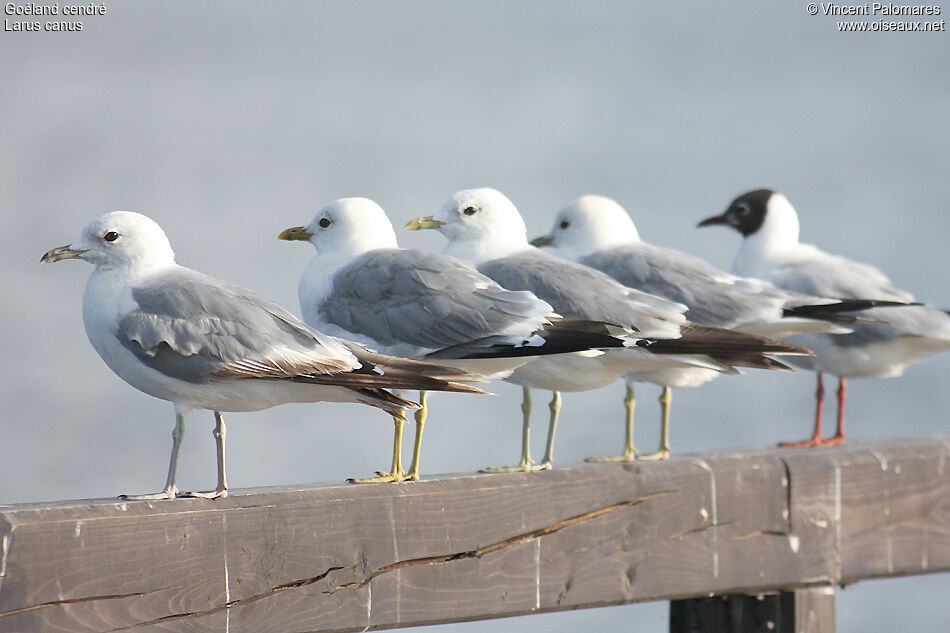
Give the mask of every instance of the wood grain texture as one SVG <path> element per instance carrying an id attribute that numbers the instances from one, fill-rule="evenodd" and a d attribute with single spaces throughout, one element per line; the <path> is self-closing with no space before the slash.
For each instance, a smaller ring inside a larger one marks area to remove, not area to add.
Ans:
<path id="1" fill-rule="evenodd" d="M 873 442 L 821 450 L 765 449 L 676 457 L 665 462 L 571 465 L 540 473 L 451 476 L 398 485 L 326 485 L 233 491 L 228 499 L 151 502 L 80 501 L 0 507 L 0 632 L 53 631 L 353 631 L 476 619 L 634 602 L 832 586 L 871 577 L 950 570 L 950 438 L 941 437 Z"/>

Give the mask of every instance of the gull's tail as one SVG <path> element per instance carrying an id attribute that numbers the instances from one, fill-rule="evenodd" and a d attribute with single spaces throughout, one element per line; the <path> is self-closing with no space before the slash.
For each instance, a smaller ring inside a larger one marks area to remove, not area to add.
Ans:
<path id="1" fill-rule="evenodd" d="M 803 347 L 755 335 L 724 329 L 690 324 L 682 329 L 682 337 L 675 339 L 644 340 L 637 345 L 657 354 L 700 355 L 707 356 L 724 365 L 768 369 L 790 370 L 789 367 L 766 355 L 814 356 L 811 351 Z"/>
<path id="2" fill-rule="evenodd" d="M 356 393 L 359 401 L 379 408 L 394 416 L 403 417 L 405 409 L 420 409 L 420 405 L 392 393 L 386 389 L 459 392 L 463 393 L 486 394 L 483 390 L 466 383 L 477 379 L 466 371 L 456 368 L 377 354 L 348 343 L 363 365 L 352 371 L 327 374 L 313 374 L 294 376 L 291 380 L 310 384 L 335 385 L 349 388 Z"/>
<path id="3" fill-rule="evenodd" d="M 862 299 L 839 299 L 832 303 L 828 303 L 788 306 L 783 311 L 783 317 L 798 317 L 822 320 L 842 324 L 872 323 L 877 321 L 854 313 L 873 308 L 886 307 L 896 307 L 919 306 L 921 303 L 884 300 Z"/>
<path id="4" fill-rule="evenodd" d="M 421 407 L 418 403 L 405 399 L 395 394 L 384 389 L 376 388 L 353 388 L 360 402 L 382 409 L 391 415 L 404 418 L 406 410 L 411 410 L 420 409 Z"/>
<path id="5" fill-rule="evenodd" d="M 356 380 L 365 381 L 365 386 L 379 387 L 393 389 L 404 389 L 430 391 L 445 391 L 481 394 L 488 393 L 469 384 L 482 381 L 480 377 L 474 375 L 463 369 L 434 363 L 386 355 L 371 351 L 351 342 L 345 343 L 361 362 L 362 366 L 350 373 Z"/>
<path id="6" fill-rule="evenodd" d="M 619 348 L 633 343 L 630 341 L 631 331 L 616 325 L 604 322 L 581 319 L 568 319 L 558 317 L 552 318 L 548 324 L 527 338 L 501 335 L 490 336 L 441 349 L 428 355 L 432 359 L 471 359 L 516 358 L 585 351 L 593 349 Z"/>

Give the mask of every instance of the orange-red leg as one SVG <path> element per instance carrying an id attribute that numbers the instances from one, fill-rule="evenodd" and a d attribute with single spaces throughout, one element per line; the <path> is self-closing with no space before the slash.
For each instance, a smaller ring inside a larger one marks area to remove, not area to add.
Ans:
<path id="1" fill-rule="evenodd" d="M 844 439 L 844 415 L 846 396 L 847 391 L 846 386 L 846 382 L 843 377 L 839 377 L 839 387 L 837 391 L 838 410 L 837 413 L 837 427 L 835 436 L 826 440 L 825 445 L 837 445 L 842 443 Z"/>
<path id="2" fill-rule="evenodd" d="M 779 446 L 788 447 L 813 447 L 829 445 L 840 444 L 843 438 L 843 411 L 844 379 L 840 379 L 838 394 L 839 400 L 839 417 L 838 419 L 840 438 L 837 435 L 833 438 L 828 439 L 824 438 L 821 428 L 822 413 L 824 400 L 823 373 L 817 372 L 816 406 L 815 423 L 813 434 L 811 438 L 806 440 L 795 442 L 781 442 Z"/>

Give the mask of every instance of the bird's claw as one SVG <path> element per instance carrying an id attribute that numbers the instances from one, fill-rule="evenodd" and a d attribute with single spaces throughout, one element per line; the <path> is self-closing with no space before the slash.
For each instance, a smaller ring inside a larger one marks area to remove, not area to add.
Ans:
<path id="1" fill-rule="evenodd" d="M 593 457 L 585 458 L 585 461 L 591 463 L 605 463 L 628 462 L 634 461 L 638 458 L 636 450 L 632 451 L 626 451 L 619 455 L 599 457 Z"/>
<path id="2" fill-rule="evenodd" d="M 377 471 L 377 476 L 365 478 L 348 478 L 346 482 L 356 484 L 379 483 L 386 483 L 388 482 L 397 483 L 405 481 L 409 479 L 405 473 L 400 471 L 396 473 Z"/>
<path id="3" fill-rule="evenodd" d="M 524 472 L 534 472 L 544 470 L 549 470 L 553 467 L 551 462 L 534 463 L 533 461 L 523 462 L 517 465 L 502 467 L 488 467 L 478 470 L 482 473 L 501 473 Z"/>
<path id="4" fill-rule="evenodd" d="M 177 498 L 190 498 L 213 499 L 226 498 L 228 495 L 228 490 L 226 489 L 217 489 L 213 491 L 191 491 L 181 492 L 177 494 Z"/>

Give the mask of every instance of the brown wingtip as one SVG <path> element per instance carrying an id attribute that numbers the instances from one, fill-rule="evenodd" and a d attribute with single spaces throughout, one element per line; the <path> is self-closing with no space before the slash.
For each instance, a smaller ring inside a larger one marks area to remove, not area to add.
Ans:
<path id="1" fill-rule="evenodd" d="M 495 395 L 490 392 L 481 389 L 472 385 L 463 383 L 451 381 L 447 382 L 445 391 L 483 395 Z"/>

